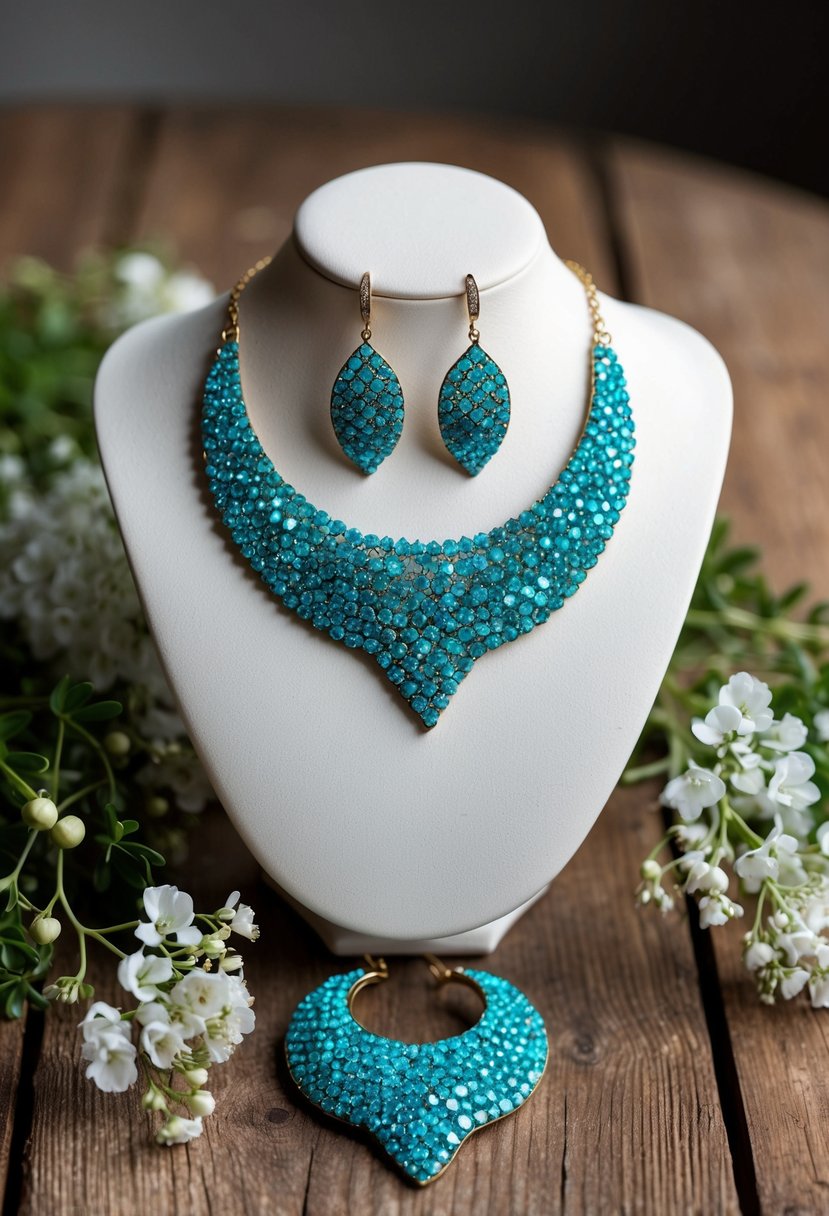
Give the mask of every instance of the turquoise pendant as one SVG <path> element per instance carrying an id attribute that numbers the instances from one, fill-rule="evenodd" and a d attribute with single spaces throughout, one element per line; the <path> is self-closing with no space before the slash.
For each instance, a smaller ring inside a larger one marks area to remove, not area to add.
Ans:
<path id="1" fill-rule="evenodd" d="M 505 437 L 510 417 L 510 397 L 506 379 L 500 368 L 477 342 L 473 342 L 447 373 L 439 393 L 438 416 L 441 434 L 448 450 L 470 475 L 476 476 L 498 450 Z"/>
<path id="2" fill-rule="evenodd" d="M 368 342 L 364 342 L 353 353 L 340 370 L 333 386 L 330 411 L 333 428 L 344 453 L 366 474 L 372 474 L 394 449 L 402 432 L 404 417 L 404 402 L 401 386 L 394 370 Z"/>
<path id="3" fill-rule="evenodd" d="M 375 1035 L 357 1022 L 351 1011 L 351 1000 L 361 986 L 385 978 L 385 974 L 359 969 L 330 978 L 301 1001 L 291 1019 L 284 1044 L 290 1075 L 306 1098 L 325 1113 L 368 1132 L 410 1181 L 423 1186 L 442 1174 L 472 1133 L 518 1110 L 537 1087 L 547 1063 L 548 1045 L 543 1019 L 525 995 L 504 979 L 484 971 L 457 969 L 451 976 L 476 988 L 486 1003 L 481 1019 L 465 1033 L 430 1043 L 407 1043 Z"/>

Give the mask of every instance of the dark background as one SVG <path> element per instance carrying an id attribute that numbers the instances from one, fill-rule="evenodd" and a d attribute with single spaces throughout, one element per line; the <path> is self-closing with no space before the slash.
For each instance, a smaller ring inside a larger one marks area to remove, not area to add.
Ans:
<path id="1" fill-rule="evenodd" d="M 829 195 L 827 55 L 829 8 L 828 0 L 780 0 L 773 4 L 726 0 L 679 3 L 633 0 L 532 3 L 488 0 L 363 3 L 353 0 L 271 3 L 266 0 L 144 0 L 140 4 L 95 0 L 47 3 L 6 6 L 0 42 L 0 102 L 67 99 L 230 102 L 252 100 L 438 110 L 531 116 L 561 124 L 633 134 L 721 158 Z"/>

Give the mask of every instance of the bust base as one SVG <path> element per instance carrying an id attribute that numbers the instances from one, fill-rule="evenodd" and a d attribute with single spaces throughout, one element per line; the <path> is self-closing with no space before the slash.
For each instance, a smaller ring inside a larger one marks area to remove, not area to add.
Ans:
<path id="1" fill-rule="evenodd" d="M 464 932 L 447 936 L 400 940 L 362 933 L 330 921 L 307 908 L 281 888 L 263 869 L 260 873 L 261 880 L 295 910 L 320 938 L 329 951 L 340 957 L 367 954 L 384 956 L 395 955 L 410 955 L 431 952 L 443 956 L 457 955 L 462 956 L 491 954 L 516 922 L 549 890 L 549 885 L 511 912 L 490 922 Z"/>

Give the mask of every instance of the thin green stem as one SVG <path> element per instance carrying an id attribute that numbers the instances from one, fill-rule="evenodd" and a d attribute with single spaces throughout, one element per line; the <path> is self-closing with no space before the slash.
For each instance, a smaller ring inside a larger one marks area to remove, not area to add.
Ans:
<path id="1" fill-rule="evenodd" d="M 22 851 L 15 868 L 8 877 L 11 882 L 16 882 L 39 833 L 36 829 L 30 829 L 28 835 L 26 843 Z"/>
<path id="2" fill-rule="evenodd" d="M 761 886 L 757 901 L 756 911 L 751 933 L 752 938 L 756 936 L 759 930 L 763 908 L 768 891 L 768 886 L 765 881 Z"/>
<path id="3" fill-rule="evenodd" d="M 109 786 L 110 797 L 114 799 L 116 795 L 116 784 L 113 769 L 104 749 L 97 739 L 81 725 L 71 718 L 65 718 L 67 725 L 88 742 L 98 754 L 105 770 L 107 782 Z"/>
<path id="4" fill-rule="evenodd" d="M 65 723 L 62 717 L 58 721 L 57 737 L 55 747 L 52 776 L 52 798 L 57 804 L 60 779 L 60 770 L 65 733 Z"/>
<path id="5" fill-rule="evenodd" d="M 784 617 L 764 617 L 733 605 L 727 605 L 717 612 L 713 612 L 702 609 L 690 609 L 686 617 L 686 626 L 703 628 L 714 627 L 730 627 L 757 634 L 763 634 L 779 640 L 788 640 L 811 643 L 822 646 L 829 644 L 829 627 L 792 621 Z"/>
<path id="6" fill-rule="evenodd" d="M 0 769 L 11 783 L 28 801 L 37 797 L 37 792 L 4 761 L 0 759 Z"/>
<path id="7" fill-rule="evenodd" d="M 67 797 L 57 804 L 59 812 L 63 812 L 70 806 L 81 800 L 96 789 L 108 783 L 106 778 L 101 778 L 94 782 L 90 783 Z"/>

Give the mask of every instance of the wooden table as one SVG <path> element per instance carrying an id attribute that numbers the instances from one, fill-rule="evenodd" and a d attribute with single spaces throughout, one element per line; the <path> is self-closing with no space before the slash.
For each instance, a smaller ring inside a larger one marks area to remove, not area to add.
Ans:
<path id="1" fill-rule="evenodd" d="M 357 1139 L 334 1133 L 295 1105 L 276 1063 L 276 1048 L 296 1000 L 338 966 L 293 914 L 257 882 L 257 867 L 219 816 L 207 825 L 199 885 L 214 906 L 236 885 L 254 902 L 264 930 L 248 969 L 258 1016 L 257 1032 L 217 1075 L 218 1112 L 192 1146 L 165 1151 L 153 1147 L 135 1093 L 106 1098 L 81 1076 L 74 1008 L 0 1027 L 0 1141 L 8 1166 L 6 1208 L 36 1214 L 223 1213 L 338 1214 L 563 1213 L 827 1213 L 829 1206 L 829 1017 L 797 1002 L 764 1009 L 739 963 L 739 931 L 702 933 L 686 915 L 665 919 L 636 910 L 631 896 L 640 859 L 662 833 L 654 789 L 617 792 L 577 856 L 499 948 L 493 967 L 530 992 L 548 1022 L 553 1047 L 549 1075 L 526 1110 L 471 1141 L 444 1178 L 423 1193 L 407 1188 Z M 730 366 L 736 393 L 735 435 L 723 504 L 740 539 L 762 542 L 775 583 L 809 577 L 823 595 L 829 592 L 829 408 L 829 212 L 823 203 L 755 178 L 649 147 L 611 140 L 579 141 L 542 126 L 337 111 L 45 109 L 0 113 L 0 261 L 26 251 L 66 265 L 81 246 L 161 235 L 224 289 L 247 264 L 284 240 L 296 205 L 316 185 L 347 170 L 386 160 L 429 159 L 461 163 L 505 179 L 536 204 L 557 250 L 590 266 L 604 290 L 683 317 L 713 340 Z M 451 1012 L 431 1003 L 422 963 L 402 963 L 366 1006 L 374 1028 L 403 1037 L 456 1029 Z M 116 996 L 106 966 L 99 994 Z"/>

